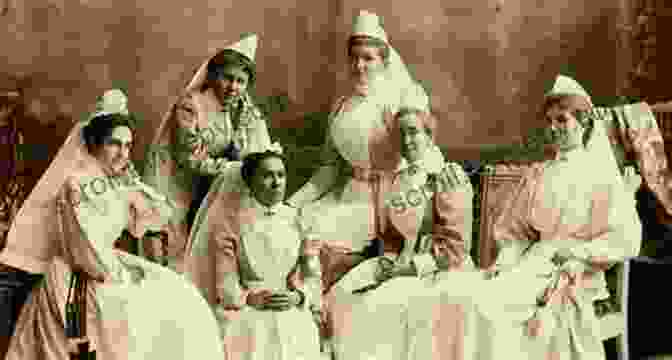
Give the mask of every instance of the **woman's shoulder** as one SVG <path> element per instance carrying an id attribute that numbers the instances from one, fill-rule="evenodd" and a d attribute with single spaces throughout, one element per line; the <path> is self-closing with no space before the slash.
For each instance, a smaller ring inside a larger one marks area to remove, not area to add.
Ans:
<path id="1" fill-rule="evenodd" d="M 73 170 L 68 174 L 64 183 L 64 187 L 68 188 L 75 187 L 80 187 L 84 184 L 91 181 L 90 180 L 94 177 L 84 169 L 79 168 L 74 170 Z"/>
<path id="2" fill-rule="evenodd" d="M 86 182 L 87 175 L 80 170 L 76 170 L 69 174 L 66 178 L 62 187 L 62 192 L 64 197 L 71 205 L 76 206 L 82 201 L 85 196 L 83 190 L 87 181 Z"/>

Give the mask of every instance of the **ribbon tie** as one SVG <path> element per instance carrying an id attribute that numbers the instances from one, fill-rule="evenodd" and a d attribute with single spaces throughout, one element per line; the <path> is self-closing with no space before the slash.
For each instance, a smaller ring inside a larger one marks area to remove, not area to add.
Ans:
<path id="1" fill-rule="evenodd" d="M 539 301 L 540 307 L 535 314 L 532 319 L 528 320 L 527 325 L 528 334 L 532 337 L 537 337 L 543 334 L 543 323 L 542 319 L 546 313 L 553 307 L 559 305 L 564 306 L 571 304 L 578 306 L 578 294 L 583 282 L 582 272 L 570 271 L 562 267 L 558 272 L 554 273 L 550 284 Z"/>

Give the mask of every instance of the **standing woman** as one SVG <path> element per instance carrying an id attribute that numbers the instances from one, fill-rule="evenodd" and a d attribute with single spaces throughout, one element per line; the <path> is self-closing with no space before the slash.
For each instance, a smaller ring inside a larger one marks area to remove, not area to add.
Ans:
<path id="1" fill-rule="evenodd" d="M 125 228 L 139 239 L 146 231 L 158 229 L 170 219 L 172 208 L 166 198 L 139 180 L 130 167 L 129 153 L 133 142 L 133 133 L 128 116 L 105 109 L 88 122 L 76 124 L 65 142 L 21 209 L 10 231 L 6 247 L 0 254 L 0 261 L 29 272 L 45 274 L 45 280 L 33 290 L 22 310 L 6 359 L 13 360 L 66 360 L 81 336 L 85 336 L 100 360 L 187 359 L 198 353 L 202 359 L 220 359 L 223 355 L 215 320 L 198 290 L 172 271 L 125 252 L 113 249 L 113 244 Z M 85 290 L 74 304 L 75 313 L 80 319 L 72 334 L 70 291 Z M 81 284 L 72 286 L 74 278 Z M 174 311 L 179 307 L 190 311 Z"/>
<path id="2" fill-rule="evenodd" d="M 158 257 L 157 251 L 166 255 L 168 266 L 177 271 L 182 271 L 186 243 L 191 224 L 213 178 L 229 166 L 230 161 L 238 160 L 247 153 L 259 151 L 270 147 L 270 137 L 266 122 L 261 112 L 253 102 L 248 92 L 254 85 L 256 74 L 255 55 L 257 47 L 257 35 L 250 35 L 222 50 L 202 64 L 182 95 L 166 114 L 149 150 L 143 180 L 165 194 L 176 203 L 175 228 L 163 230 L 168 234 L 167 249 L 161 249 L 160 244 L 151 244 L 149 257 Z"/>
<path id="3" fill-rule="evenodd" d="M 421 110 L 428 110 L 428 99 L 417 83 L 413 82 L 399 55 L 390 43 L 377 15 L 362 10 L 354 21 L 353 30 L 347 43 L 350 66 L 351 93 L 338 99 L 330 115 L 321 165 L 315 174 L 288 202 L 331 220 L 315 226 L 314 230 L 321 234 L 325 243 L 323 254 L 324 281 L 326 290 L 343 274 L 365 259 L 382 254 L 383 250 L 381 236 L 386 219 L 381 212 L 383 197 L 392 175 L 400 161 L 399 148 L 399 133 L 393 119 L 401 104 L 410 100 Z M 329 229 L 338 217 L 343 217 L 338 229 Z"/>

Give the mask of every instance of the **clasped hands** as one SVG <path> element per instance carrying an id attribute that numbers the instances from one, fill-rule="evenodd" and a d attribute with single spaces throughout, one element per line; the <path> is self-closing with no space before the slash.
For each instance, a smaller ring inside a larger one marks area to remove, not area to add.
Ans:
<path id="1" fill-rule="evenodd" d="M 378 265 L 379 267 L 376 273 L 376 280 L 380 282 L 386 281 L 390 279 L 395 277 L 406 276 L 416 276 L 417 272 L 414 265 L 410 262 L 406 263 L 402 263 L 394 262 L 386 258 L 380 258 Z"/>
<path id="2" fill-rule="evenodd" d="M 259 310 L 284 311 L 300 305 L 304 300 L 304 296 L 297 290 L 272 291 L 268 290 L 261 290 L 250 293 L 247 297 L 247 305 Z"/>

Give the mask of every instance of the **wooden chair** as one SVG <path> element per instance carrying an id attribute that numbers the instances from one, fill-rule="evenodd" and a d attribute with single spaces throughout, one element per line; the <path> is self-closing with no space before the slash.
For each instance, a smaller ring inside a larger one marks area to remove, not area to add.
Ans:
<path id="1" fill-rule="evenodd" d="M 496 259 L 497 251 L 492 232 L 493 222 L 497 215 L 502 212 L 505 200 L 526 173 L 541 165 L 541 162 L 500 162 L 484 171 L 481 176 L 480 223 L 478 249 L 478 263 L 481 268 L 486 268 L 492 265 Z M 612 297 L 610 305 L 613 310 L 602 314 L 598 310 L 598 316 L 600 320 L 600 328 L 603 340 L 615 338 L 621 348 L 621 341 L 625 328 L 625 318 L 622 311 L 623 287 L 623 265 L 618 265 L 610 270 L 611 274 L 607 275 Z M 595 304 L 598 306 L 603 304 Z"/>

